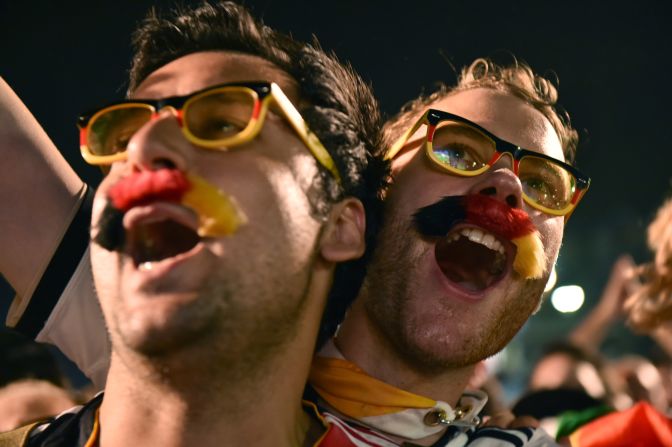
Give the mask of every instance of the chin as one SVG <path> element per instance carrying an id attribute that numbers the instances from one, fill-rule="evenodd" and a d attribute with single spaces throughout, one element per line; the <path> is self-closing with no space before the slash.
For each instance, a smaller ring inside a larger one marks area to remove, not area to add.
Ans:
<path id="1" fill-rule="evenodd" d="M 452 331 L 446 331 L 444 327 L 442 331 L 430 331 L 420 334 L 408 334 L 402 343 L 397 344 L 407 362 L 413 365 L 420 371 L 426 373 L 440 373 L 450 369 L 469 367 L 501 350 L 506 343 L 497 342 L 481 333 L 464 333 Z"/>
<path id="2" fill-rule="evenodd" d="M 139 354 L 147 356 L 161 356 L 177 354 L 185 349 L 207 345 L 206 340 L 212 335 L 215 322 L 214 312 L 205 312 L 201 309 L 166 309 L 166 306 L 155 306 L 144 313 L 136 311 L 127 315 L 115 318 L 114 331 L 125 347 Z"/>
<path id="3" fill-rule="evenodd" d="M 519 299 L 506 302 L 501 297 L 495 297 L 476 308 L 465 308 L 461 306 L 442 309 L 438 306 L 432 306 L 434 312 L 429 313 L 424 310 L 415 309 L 417 313 L 415 317 L 407 317 L 414 313 L 410 308 L 406 314 L 407 318 L 397 328 L 394 343 L 408 363 L 418 365 L 421 369 L 438 372 L 442 370 L 470 366 L 501 351 L 518 332 L 534 309 L 537 301 L 521 299 L 521 295 L 516 295 Z"/>

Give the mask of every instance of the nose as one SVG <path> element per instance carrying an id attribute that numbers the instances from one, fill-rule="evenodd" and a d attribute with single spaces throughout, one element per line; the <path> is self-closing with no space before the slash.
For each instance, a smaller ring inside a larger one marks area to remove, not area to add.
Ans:
<path id="1" fill-rule="evenodd" d="M 127 146 L 128 161 L 134 169 L 145 170 L 155 170 L 163 168 L 171 168 L 186 170 L 191 156 L 192 147 L 182 133 L 177 113 L 172 107 L 166 107 L 133 134 Z"/>
<path id="2" fill-rule="evenodd" d="M 501 157 L 490 169 L 480 176 L 476 177 L 477 181 L 470 189 L 470 194 L 481 194 L 486 195 L 501 201 L 507 204 L 512 208 L 521 208 L 523 203 L 522 196 L 522 185 L 519 179 L 510 168 L 512 161 L 509 157 Z"/>

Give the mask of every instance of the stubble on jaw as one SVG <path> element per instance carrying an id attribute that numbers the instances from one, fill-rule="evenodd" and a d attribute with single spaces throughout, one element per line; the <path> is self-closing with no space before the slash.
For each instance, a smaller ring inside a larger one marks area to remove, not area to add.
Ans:
<path id="1" fill-rule="evenodd" d="M 234 294 L 231 282 L 220 277 L 214 278 L 201 291 L 194 304 L 171 314 L 162 324 L 147 325 L 141 317 L 135 321 L 122 306 L 121 291 L 117 289 L 110 326 L 113 348 L 120 360 L 130 368 L 136 362 L 131 358 L 142 359 L 143 363 L 152 365 L 151 370 L 160 376 L 165 376 L 160 380 L 172 380 L 171 376 L 180 374 L 178 369 L 188 369 L 192 375 L 206 374 L 211 375 L 215 374 L 232 382 L 251 383 L 268 373 L 272 361 L 297 334 L 301 327 L 309 296 L 308 292 L 312 279 L 312 268 L 307 268 L 293 276 L 281 278 L 275 286 L 266 287 L 265 297 L 259 296 L 261 289 L 255 287 L 255 278 L 250 278 L 246 286 L 238 285 L 246 290 L 259 290 L 259 295 L 245 298 L 242 293 Z M 310 266 L 314 265 L 317 256 L 315 249 L 310 258 Z M 255 299 L 265 304 L 257 307 L 251 305 Z M 208 306 L 201 303 L 216 303 Z"/>
<path id="2" fill-rule="evenodd" d="M 516 282 L 506 294 L 507 302 L 490 309 L 486 315 L 479 315 L 473 324 L 461 320 L 459 312 L 447 303 L 439 309 L 428 309 L 419 315 L 415 310 L 421 308 L 424 300 L 431 306 L 432 300 L 418 295 L 422 280 L 416 268 L 422 258 L 434 249 L 433 245 L 419 244 L 420 237 L 410 220 L 405 220 L 400 216 L 388 213 L 387 220 L 380 234 L 376 252 L 369 268 L 368 277 L 363 289 L 365 310 L 369 319 L 404 363 L 417 372 L 424 375 L 439 374 L 445 370 L 470 366 L 500 351 L 514 336 L 537 307 L 545 284 L 545 279 Z M 432 313 L 443 316 L 440 322 Z"/>

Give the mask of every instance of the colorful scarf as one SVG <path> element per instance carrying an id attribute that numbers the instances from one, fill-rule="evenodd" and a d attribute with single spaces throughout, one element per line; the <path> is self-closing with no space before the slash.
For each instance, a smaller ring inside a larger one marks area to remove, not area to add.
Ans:
<path id="1" fill-rule="evenodd" d="M 313 361 L 308 382 L 326 403 L 341 414 L 382 432 L 410 439 L 419 439 L 442 432 L 448 424 L 461 425 L 474 425 L 474 418 L 486 403 L 488 397 L 483 393 L 461 399 L 471 399 L 468 411 L 456 410 L 446 403 L 404 391 L 370 376 L 355 364 L 345 359 L 323 355 L 327 351 L 338 351 L 331 340 L 327 346 Z M 340 357 L 340 353 L 335 354 Z"/>

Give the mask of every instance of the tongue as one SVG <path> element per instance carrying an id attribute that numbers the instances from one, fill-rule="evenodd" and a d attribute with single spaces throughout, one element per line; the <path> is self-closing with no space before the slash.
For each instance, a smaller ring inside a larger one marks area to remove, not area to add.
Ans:
<path id="1" fill-rule="evenodd" d="M 438 264 L 444 275 L 451 281 L 467 289 L 477 291 L 484 290 L 492 281 L 494 277 L 490 270 L 494 262 L 494 252 L 481 245 L 470 241 L 467 238 L 461 237 L 456 241 L 449 242 L 444 238 L 437 242 L 435 249 L 435 257 Z"/>

